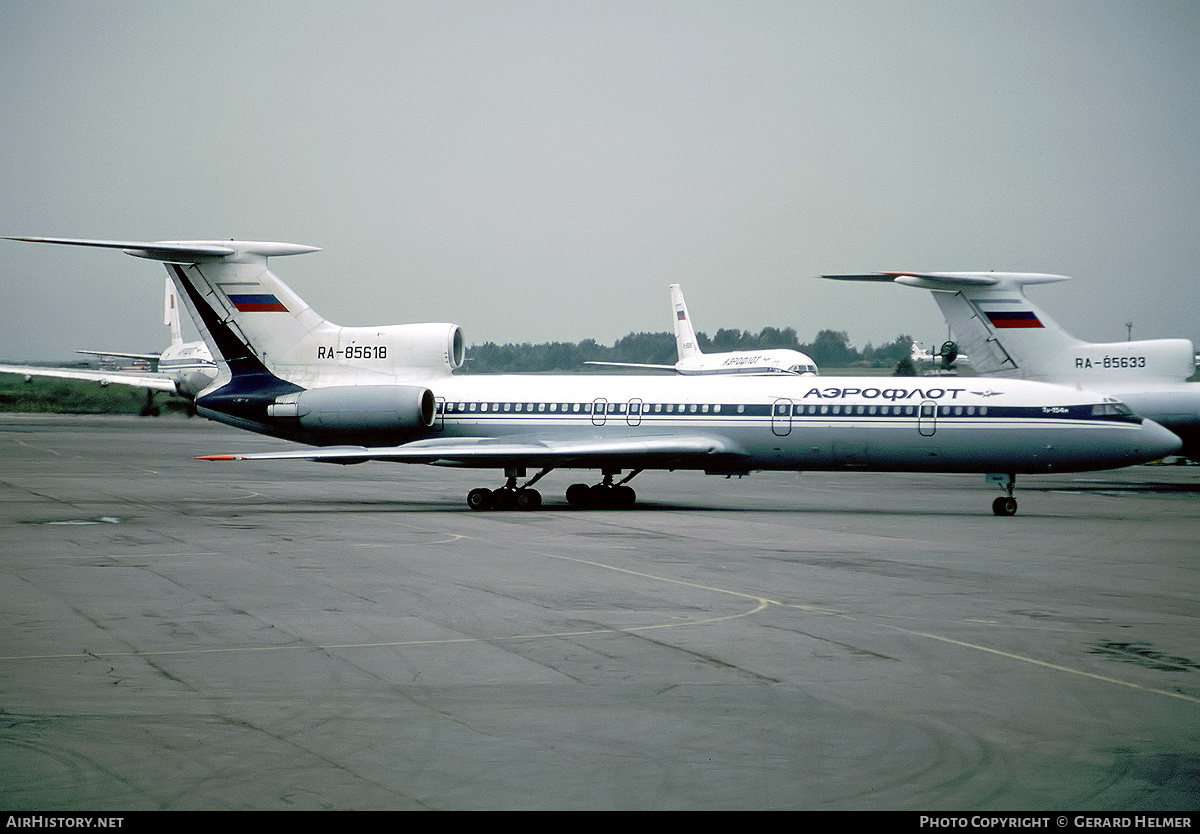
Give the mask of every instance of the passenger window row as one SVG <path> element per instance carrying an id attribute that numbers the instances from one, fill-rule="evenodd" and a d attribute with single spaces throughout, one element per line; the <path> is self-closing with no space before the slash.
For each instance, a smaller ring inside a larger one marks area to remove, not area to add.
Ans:
<path id="1" fill-rule="evenodd" d="M 452 402 L 439 405 L 439 409 L 450 414 L 491 413 L 614 414 L 746 414 L 773 414 L 777 416 L 837 415 L 916 416 L 918 409 L 917 405 L 802 405 L 776 404 L 770 412 L 769 406 L 761 405 L 646 403 L 636 400 L 629 402 L 610 402 L 599 400 L 594 402 L 572 403 Z M 987 416 L 988 406 L 929 406 L 923 411 L 925 416 L 934 416 L 934 407 L 938 416 Z"/>

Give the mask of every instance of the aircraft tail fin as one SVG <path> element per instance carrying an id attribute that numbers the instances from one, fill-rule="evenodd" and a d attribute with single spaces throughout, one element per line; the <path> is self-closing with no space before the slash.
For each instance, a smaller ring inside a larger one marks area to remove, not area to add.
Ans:
<path id="1" fill-rule="evenodd" d="M 316 247 L 277 242 L 225 241 L 132 242 L 52 238 L 10 238 L 16 240 L 118 249 L 130 255 L 163 262 L 174 285 L 219 365 L 227 366 L 213 386 L 220 386 L 230 376 L 254 366 L 282 380 L 305 387 L 382 382 L 444 374 L 462 365 L 465 339 L 457 325 L 436 323 L 369 327 L 342 327 L 324 319 L 267 267 L 267 258 L 316 252 Z"/>
<path id="2" fill-rule="evenodd" d="M 677 359 L 681 361 L 702 355 L 699 347 L 682 292 L 680 284 L 670 284 L 670 290 L 674 327 L 677 346 Z"/>
<path id="3" fill-rule="evenodd" d="M 887 281 L 930 290 L 959 342 L 959 349 L 969 355 L 975 373 L 1053 381 L 1102 379 L 1112 382 L 1152 378 L 1181 381 L 1195 372 L 1194 345 L 1187 339 L 1163 339 L 1101 343 L 1085 342 L 1072 335 L 1025 295 L 1024 287 L 1070 280 L 1067 276 L 1035 273 L 985 272 L 921 273 L 889 272 L 869 275 L 823 276 L 840 280 Z"/>
<path id="4" fill-rule="evenodd" d="M 178 345 L 183 343 L 181 324 L 175 288 L 169 275 L 165 280 L 164 323 L 170 330 L 171 345 Z"/>
<path id="5" fill-rule="evenodd" d="M 969 356 L 976 373 L 1035 379 L 1042 376 L 1043 359 L 1073 347 L 1079 342 L 1026 297 L 1023 286 L 1069 280 L 1067 276 L 1032 273 L 964 272 L 916 273 L 889 272 L 867 275 L 849 275 L 823 276 L 837 280 L 884 281 L 931 290 L 958 343 L 959 350 Z"/>

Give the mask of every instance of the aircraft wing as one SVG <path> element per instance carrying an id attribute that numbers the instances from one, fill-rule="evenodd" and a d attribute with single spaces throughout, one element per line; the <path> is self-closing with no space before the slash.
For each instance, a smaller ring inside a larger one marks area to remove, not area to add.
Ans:
<path id="1" fill-rule="evenodd" d="M 566 467 L 593 468 L 609 466 L 618 467 L 693 468 L 720 467 L 744 458 L 745 452 L 731 440 L 721 435 L 649 435 L 614 438 L 544 439 L 528 436 L 501 438 L 467 437 L 424 440 L 393 447 L 338 446 L 274 452 L 200 456 L 198 460 L 278 460 L 295 459 L 348 464 L 373 460 L 467 467 Z"/>
<path id="2" fill-rule="evenodd" d="M 76 349 L 76 353 L 96 356 L 149 361 L 158 361 L 161 357 L 161 353 L 132 353 Z"/>
<path id="3" fill-rule="evenodd" d="M 8 373 L 29 377 L 33 376 L 94 381 L 102 385 L 119 384 L 135 387 L 178 393 L 176 383 L 171 377 L 165 374 L 149 372 L 115 371 L 11 365 L 0 365 L 0 373 Z"/>
<path id="4" fill-rule="evenodd" d="M 585 361 L 584 364 L 618 367 L 659 370 L 676 371 L 676 365 L 648 364 L 615 362 L 593 361 Z"/>

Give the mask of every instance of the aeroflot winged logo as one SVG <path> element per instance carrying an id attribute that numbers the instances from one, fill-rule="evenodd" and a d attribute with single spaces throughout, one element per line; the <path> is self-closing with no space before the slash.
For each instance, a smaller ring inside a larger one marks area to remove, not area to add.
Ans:
<path id="1" fill-rule="evenodd" d="M 993 326 L 998 329 L 1021 328 L 1043 328 L 1042 324 L 1033 311 L 991 311 L 983 310 Z"/>

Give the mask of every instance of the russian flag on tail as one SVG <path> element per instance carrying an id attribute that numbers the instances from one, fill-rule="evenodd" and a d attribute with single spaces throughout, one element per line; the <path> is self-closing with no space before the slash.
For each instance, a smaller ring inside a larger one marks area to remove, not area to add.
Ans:
<path id="1" fill-rule="evenodd" d="M 288 312 L 287 308 L 272 294 L 244 294 L 242 295 L 229 295 L 228 298 L 239 312 Z"/>
<path id="2" fill-rule="evenodd" d="M 993 326 L 998 329 L 1021 328 L 1043 328 L 1044 326 L 1033 311 L 983 311 Z"/>

